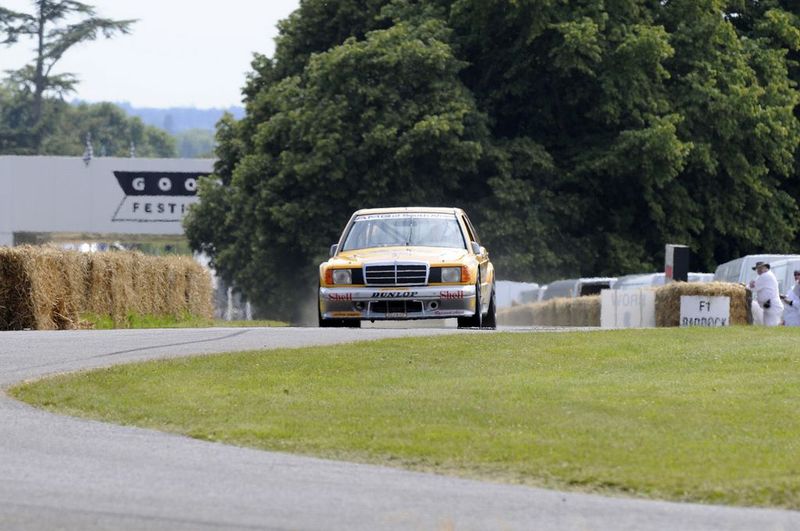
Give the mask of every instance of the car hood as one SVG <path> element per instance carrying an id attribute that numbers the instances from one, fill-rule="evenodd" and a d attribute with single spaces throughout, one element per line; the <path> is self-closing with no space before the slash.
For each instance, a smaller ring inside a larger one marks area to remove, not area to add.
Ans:
<path id="1" fill-rule="evenodd" d="M 466 249 L 459 249 L 432 247 L 402 246 L 404 247 L 386 247 L 361 249 L 341 252 L 331 260 L 332 263 L 346 265 L 359 264 L 371 262 L 384 262 L 423 261 L 434 265 L 438 263 L 462 263 L 470 256 Z"/>

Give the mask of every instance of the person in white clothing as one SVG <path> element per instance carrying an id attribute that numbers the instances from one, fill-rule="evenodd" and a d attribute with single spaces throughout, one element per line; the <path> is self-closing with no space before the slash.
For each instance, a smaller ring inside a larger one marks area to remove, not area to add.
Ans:
<path id="1" fill-rule="evenodd" d="M 785 304 L 784 313 L 784 322 L 785 326 L 800 326 L 800 270 L 794 270 L 794 283 L 788 290 L 786 294 L 782 299 Z"/>
<path id="2" fill-rule="evenodd" d="M 763 310 L 763 324 L 766 326 L 776 326 L 780 325 L 783 311 L 783 306 L 779 292 L 778 282 L 774 275 L 770 270 L 770 265 L 765 262 L 757 262 L 753 269 L 757 272 L 758 276 L 755 280 L 750 282 L 750 288 L 754 293 L 758 304 Z"/>

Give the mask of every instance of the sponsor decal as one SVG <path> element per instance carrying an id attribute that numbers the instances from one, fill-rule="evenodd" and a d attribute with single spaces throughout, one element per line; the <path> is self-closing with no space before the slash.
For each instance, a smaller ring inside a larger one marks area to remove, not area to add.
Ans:
<path id="1" fill-rule="evenodd" d="M 433 219 L 455 219 L 455 214 L 435 213 L 388 213 L 386 214 L 375 214 L 359 216 L 355 219 L 355 222 L 365 221 L 368 220 L 413 218 L 420 219 L 418 218 Z"/>
<path id="2" fill-rule="evenodd" d="M 391 292 L 390 292 L 377 291 L 372 293 L 371 297 L 380 299 L 403 298 L 409 298 L 417 296 L 418 291 Z"/>
<path id="3" fill-rule="evenodd" d="M 337 318 L 362 317 L 360 312 L 350 311 L 343 311 L 341 312 L 331 312 L 328 314 L 332 317 Z"/>
<path id="4" fill-rule="evenodd" d="M 441 291 L 439 294 L 440 298 L 446 300 L 461 300 L 465 298 L 465 295 L 463 291 Z"/>
<path id="5" fill-rule="evenodd" d="M 115 176 L 125 196 L 111 219 L 116 222 L 128 221 L 143 222 L 180 222 L 189 206 L 198 201 L 196 194 L 198 178 L 209 174 L 198 172 L 153 172 L 113 171 Z"/>
<path id="6" fill-rule="evenodd" d="M 353 301 L 353 293 L 329 293 L 327 298 L 331 301 Z"/>

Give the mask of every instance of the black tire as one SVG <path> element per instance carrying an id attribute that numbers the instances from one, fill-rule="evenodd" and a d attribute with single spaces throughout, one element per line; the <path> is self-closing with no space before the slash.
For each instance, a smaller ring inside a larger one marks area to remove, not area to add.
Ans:
<path id="1" fill-rule="evenodd" d="M 481 309 L 480 278 L 477 280 L 476 287 L 476 311 L 473 316 L 465 317 L 458 317 L 458 328 L 481 328 L 483 324 L 483 317 Z"/>
<path id="2" fill-rule="evenodd" d="M 483 320 L 482 328 L 487 329 L 497 329 L 496 314 L 496 299 L 494 286 L 493 284 L 492 288 L 488 311 L 487 314 Z"/>

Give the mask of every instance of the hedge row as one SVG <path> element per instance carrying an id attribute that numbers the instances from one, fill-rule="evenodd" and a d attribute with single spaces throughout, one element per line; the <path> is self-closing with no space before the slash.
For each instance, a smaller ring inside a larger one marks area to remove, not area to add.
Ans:
<path id="1" fill-rule="evenodd" d="M 600 295 L 574 298 L 560 298 L 542 302 L 517 306 L 498 311 L 498 324 L 512 326 L 600 326 Z M 678 326 L 680 318 L 680 297 L 684 295 L 705 296 L 727 296 L 731 298 L 730 313 L 730 323 L 734 325 L 742 325 L 750 323 L 748 290 L 742 285 L 729 283 L 696 283 L 674 282 L 656 289 L 655 306 L 656 326 L 663 327 Z"/>
<path id="2" fill-rule="evenodd" d="M 0 248 L 0 330 L 40 329 L 38 330 L 81 328 L 80 315 L 88 314 L 111 317 L 117 326 L 122 326 L 130 314 L 184 317 L 188 315 L 211 318 L 213 314 L 211 280 L 207 271 L 189 257 L 154 257 L 135 252 L 83 253 L 48 247 L 21 246 L 10 248 Z"/>

